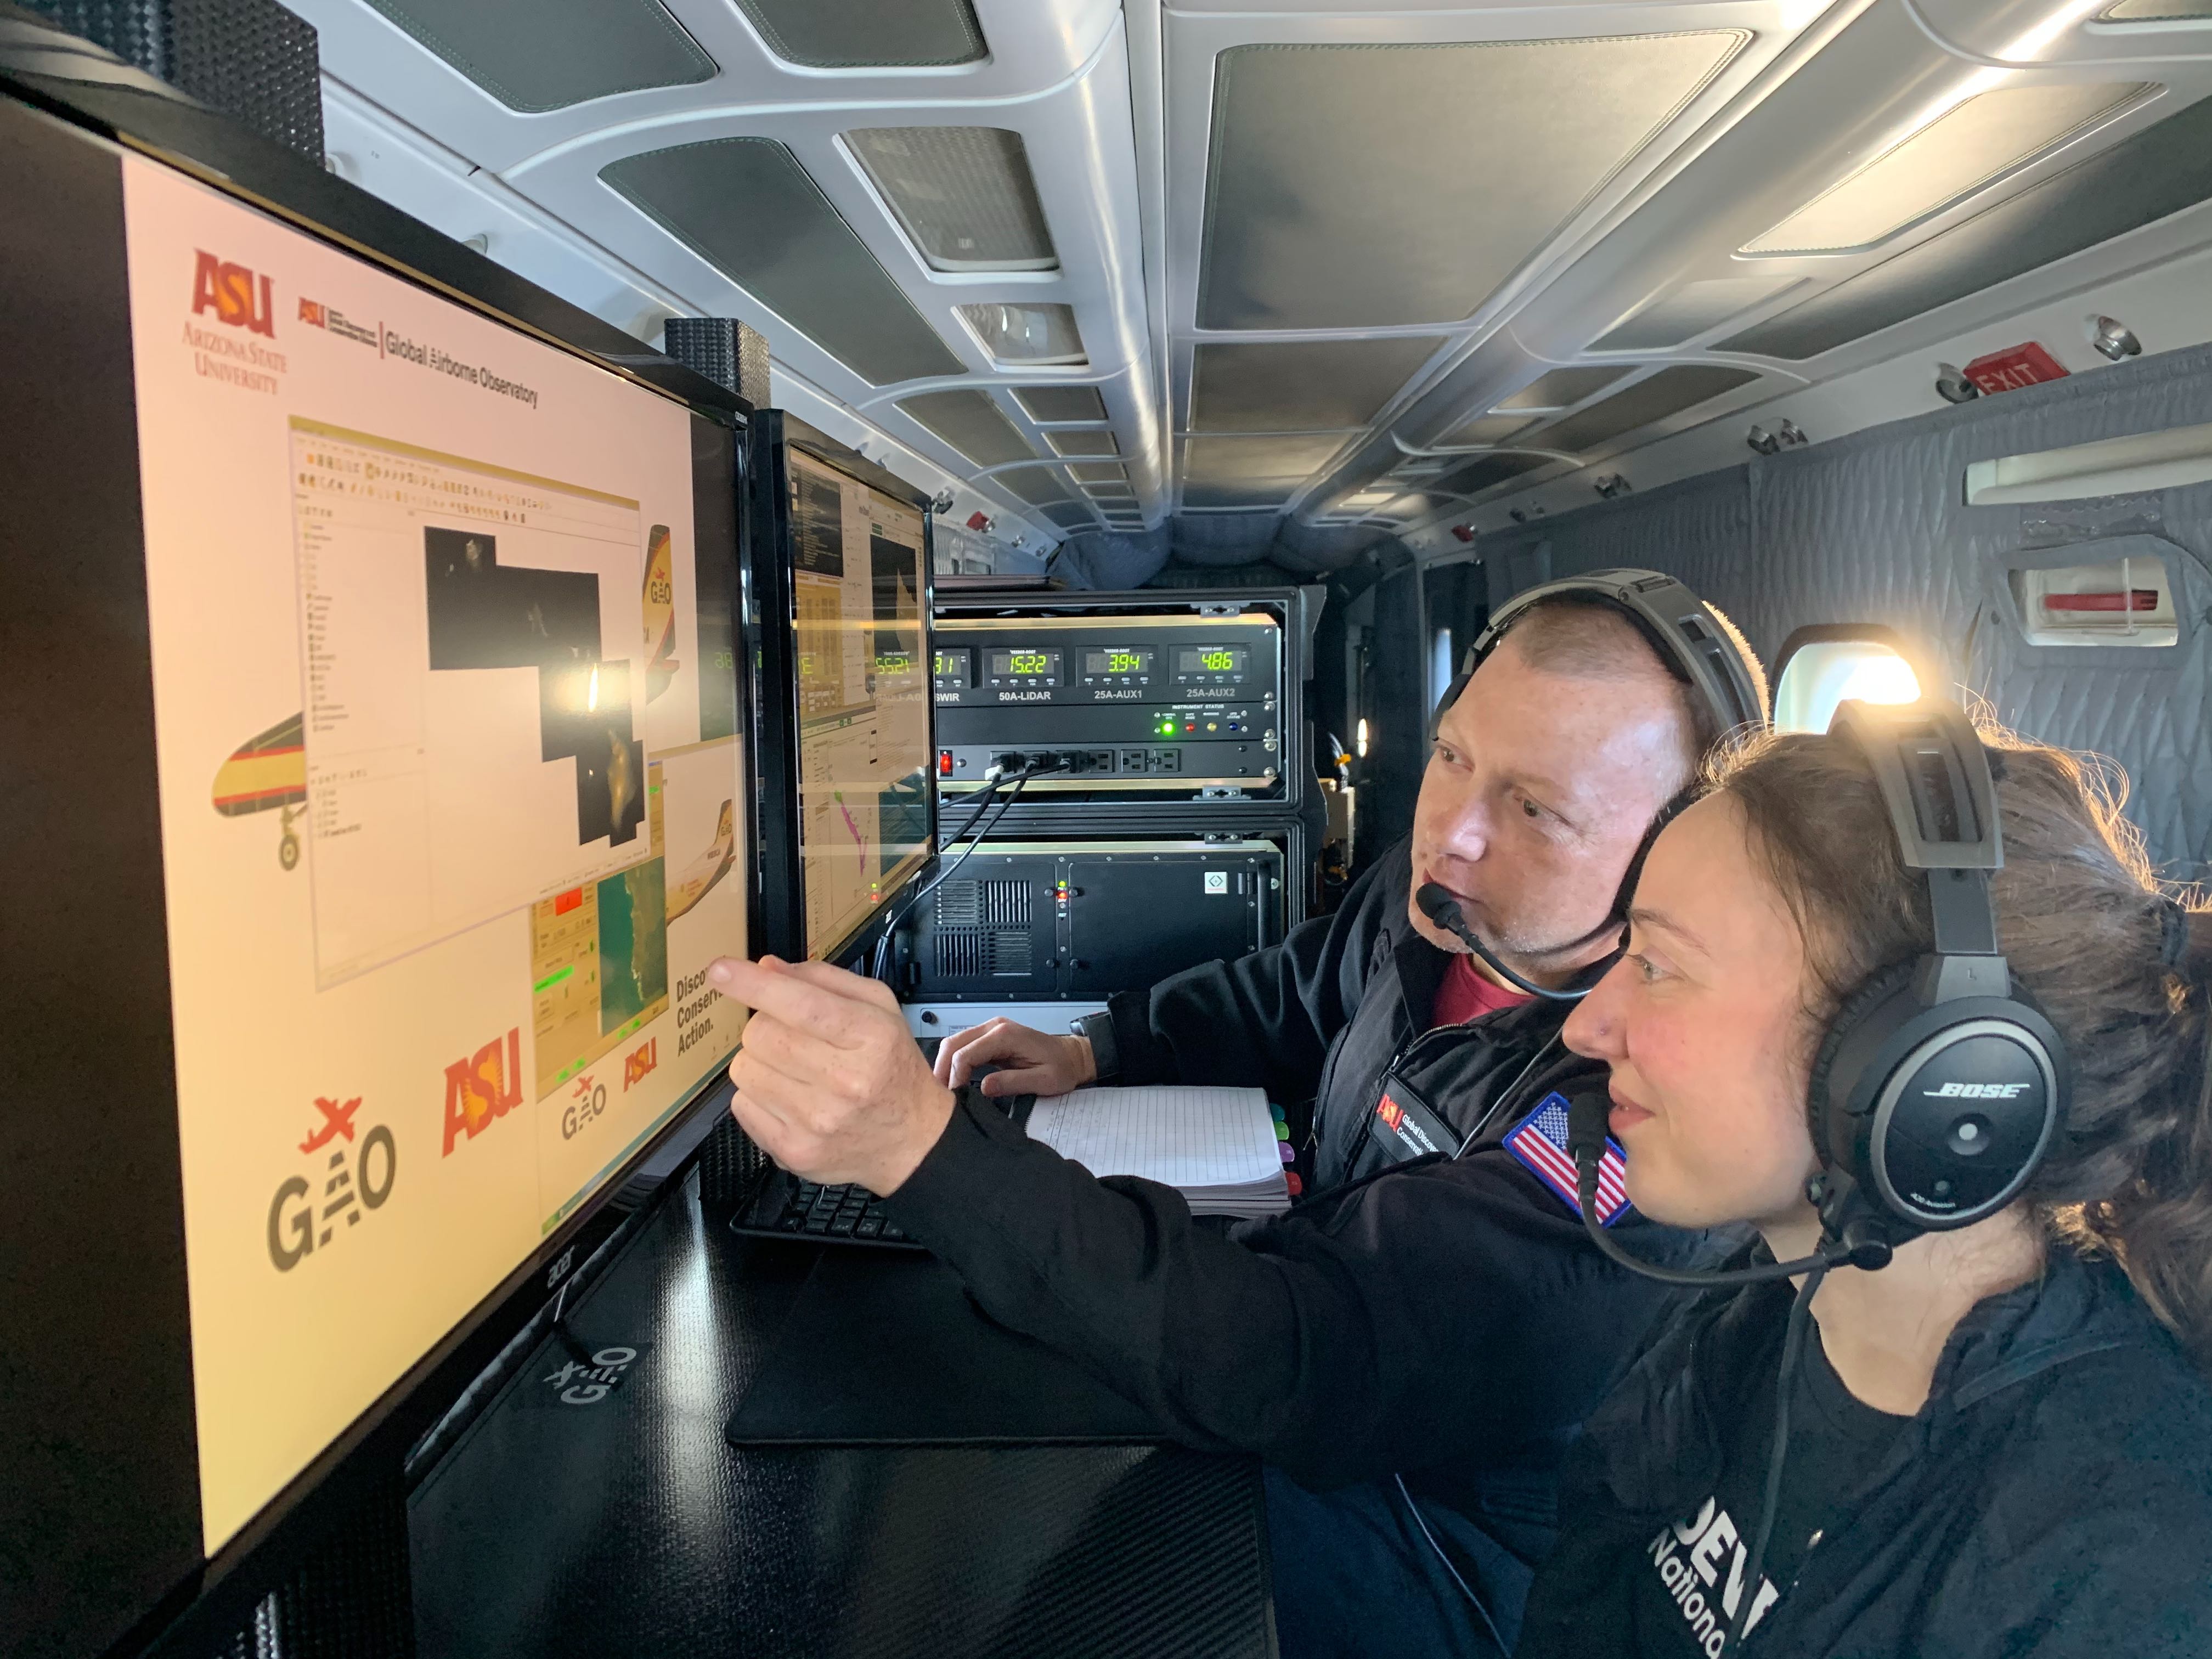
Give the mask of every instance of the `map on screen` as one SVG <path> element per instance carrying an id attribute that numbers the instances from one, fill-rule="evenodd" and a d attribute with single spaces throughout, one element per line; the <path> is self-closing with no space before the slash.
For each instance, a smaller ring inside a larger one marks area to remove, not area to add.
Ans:
<path id="1" fill-rule="evenodd" d="M 789 453 L 799 721 L 799 800 L 808 954 L 819 957 L 850 935 L 927 855 L 930 823 L 929 677 L 922 659 L 923 522 L 920 510 L 854 479 L 795 448 Z"/>
<path id="2" fill-rule="evenodd" d="M 626 1167 L 735 1049 L 740 1012 L 704 982 L 709 962 L 746 951 L 747 767 L 736 715 L 732 435 L 676 402 L 433 294 L 155 165 L 125 157 L 124 168 L 203 1534 L 215 1551 Z"/>

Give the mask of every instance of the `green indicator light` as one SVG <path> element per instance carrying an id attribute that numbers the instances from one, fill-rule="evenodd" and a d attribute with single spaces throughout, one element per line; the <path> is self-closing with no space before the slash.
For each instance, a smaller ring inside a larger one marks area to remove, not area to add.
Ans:
<path id="1" fill-rule="evenodd" d="M 533 986 L 533 994 L 542 993 L 571 976 L 574 970 L 574 964 L 563 967 L 543 979 L 535 982 Z"/>

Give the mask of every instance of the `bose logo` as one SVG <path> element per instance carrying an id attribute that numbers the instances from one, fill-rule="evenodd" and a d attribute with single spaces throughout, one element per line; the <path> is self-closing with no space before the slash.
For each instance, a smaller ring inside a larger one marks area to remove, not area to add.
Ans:
<path id="1" fill-rule="evenodd" d="M 2031 1085 L 2026 1083 L 1998 1084 L 1983 1084 L 1951 1082 L 1934 1090 L 1923 1091 L 1929 1097 L 1990 1098 L 2012 1099 L 2026 1091 Z"/>

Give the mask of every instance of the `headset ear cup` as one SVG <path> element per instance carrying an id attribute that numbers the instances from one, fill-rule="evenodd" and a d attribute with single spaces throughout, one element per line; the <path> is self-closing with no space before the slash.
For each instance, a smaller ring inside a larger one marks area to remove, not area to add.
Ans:
<path id="1" fill-rule="evenodd" d="M 1808 1127 L 1817 1154 L 1825 1164 L 1843 1163 L 1855 1180 L 1863 1180 L 1864 1172 L 1851 1166 L 1851 1135 L 1842 1121 L 1858 1077 L 1834 1075 L 1839 1053 L 1850 1038 L 1879 1010 L 1911 990 L 1917 964 L 1906 961 L 1880 971 L 1849 995 L 1832 1016 L 1813 1061 L 1808 1079 Z"/>

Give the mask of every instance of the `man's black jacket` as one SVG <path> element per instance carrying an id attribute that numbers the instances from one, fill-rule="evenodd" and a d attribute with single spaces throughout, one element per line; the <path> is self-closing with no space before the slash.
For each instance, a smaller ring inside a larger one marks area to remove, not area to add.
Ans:
<path id="1" fill-rule="evenodd" d="M 1547 1525 L 1559 1457 L 1670 1293 L 1616 1267 L 1590 1244 L 1576 1213 L 1498 1141 L 1548 1090 L 1590 1078 L 1590 1063 L 1553 1050 L 1464 1158 L 1427 1158 L 1309 1200 L 1285 1217 L 1222 1233 L 1197 1225 L 1173 1189 L 1133 1178 L 1101 1181 L 1039 1144 L 975 1091 L 963 1091 L 945 1134 L 885 1206 L 893 1220 L 947 1261 L 991 1316 L 1069 1355 L 1197 1448 L 1257 1452 L 1311 1486 L 1344 1484 L 1395 1474 L 1475 1518 Z M 1409 960 L 1432 987 L 1443 954 L 1407 934 L 1403 853 L 1395 881 L 1370 882 L 1352 917 L 1302 927 L 1281 950 L 1183 978 L 1210 991 L 1219 1040 L 1209 1045 L 1201 999 L 1159 990 L 1184 1079 L 1310 1090 L 1323 1050 L 1333 1050 L 1323 1114 L 1346 1100 L 1365 1112 L 1389 1054 L 1429 1013 L 1405 992 Z M 1549 1013 L 1534 1042 L 1486 1042 L 1480 1030 L 1529 1013 L 1523 1008 L 1474 1023 L 1425 1064 L 1433 1098 L 1469 1124 L 1556 1033 L 1559 1015 Z M 1678 1260 L 1687 1240 L 1631 1218 L 1618 1225 L 1644 1253 Z"/>
<path id="2" fill-rule="evenodd" d="M 1450 1127 L 1453 1146 L 1498 1106 L 1493 1119 L 1528 1112 L 1543 1095 L 1534 1075 L 1511 1087 L 1534 1063 L 1565 1054 L 1557 1039 L 1567 1005 L 1537 1001 L 1431 1033 L 1429 1016 L 1451 957 L 1421 938 L 1409 922 L 1410 842 L 1401 842 L 1354 885 L 1337 913 L 1300 925 L 1279 945 L 1228 963 L 1212 962 L 1110 1001 L 1119 1085 L 1165 1083 L 1261 1087 L 1292 1111 L 1293 1127 L 1304 1128 L 1310 1109 L 1317 1193 L 1404 1160 L 1413 1150 L 1379 1128 L 1375 1112 L 1389 1072 Z M 1577 1077 L 1593 1073 L 1588 1063 L 1572 1061 Z"/>
<path id="3" fill-rule="evenodd" d="M 2212 1392 L 2115 1267 L 2056 1247 L 2041 1279 L 1978 1304 L 1955 1330 L 1938 1364 L 1929 1398 L 1887 1454 L 1836 1499 L 1842 1515 L 1804 1559 L 1797 1577 L 1745 1639 L 1744 1652 L 1849 1659 L 2200 1656 L 2212 1652 Z M 1630 1599 L 1673 1522 L 1691 1521 L 1717 1486 L 1729 1425 L 1777 1364 L 1790 1292 L 1785 1285 L 1705 1293 L 1668 1322 L 1571 1452 L 1561 1491 L 1562 1534 L 1528 1602 L 1517 1659 L 1629 1654 Z M 1710 1564 L 1724 1583 L 1729 1560 Z"/>

